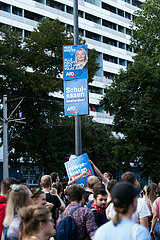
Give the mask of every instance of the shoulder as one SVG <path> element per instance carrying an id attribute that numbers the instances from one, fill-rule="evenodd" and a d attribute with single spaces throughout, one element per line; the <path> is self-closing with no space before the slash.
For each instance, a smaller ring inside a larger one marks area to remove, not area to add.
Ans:
<path id="1" fill-rule="evenodd" d="M 139 197 L 137 202 L 137 206 L 138 212 L 143 213 L 147 216 L 150 216 L 150 212 L 146 202 L 145 200 Z"/>
<path id="2" fill-rule="evenodd" d="M 155 204 L 160 204 L 160 197 L 159 197 L 155 200 Z"/>
<path id="3" fill-rule="evenodd" d="M 13 236 L 14 239 L 14 237 L 18 237 L 18 233 L 20 228 L 21 219 L 17 216 L 15 216 L 8 229 L 7 234 L 7 238 L 9 236 L 11 240 Z"/>
<path id="4" fill-rule="evenodd" d="M 95 240 L 99 240 L 99 239 L 103 240 L 107 240 L 109 239 L 107 235 L 109 235 L 105 233 L 110 232 L 111 232 L 111 230 L 113 225 L 112 221 L 110 221 L 104 224 L 100 227 L 98 228 L 95 234 L 94 239 Z"/>
<path id="5" fill-rule="evenodd" d="M 137 240 L 150 240 L 151 239 L 150 236 L 149 232 L 146 228 L 139 224 L 137 224 L 136 239 Z"/>

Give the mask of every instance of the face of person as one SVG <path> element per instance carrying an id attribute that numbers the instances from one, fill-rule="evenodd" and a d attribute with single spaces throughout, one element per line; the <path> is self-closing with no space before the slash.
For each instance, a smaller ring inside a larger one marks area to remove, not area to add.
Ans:
<path id="1" fill-rule="evenodd" d="M 106 172 L 103 174 L 105 178 L 109 178 L 109 176 L 107 172 Z"/>
<path id="2" fill-rule="evenodd" d="M 39 195 L 38 199 L 34 199 L 34 205 L 43 206 L 46 204 L 46 197 L 45 193 L 43 193 Z"/>
<path id="3" fill-rule="evenodd" d="M 76 53 L 78 62 L 80 61 L 81 62 L 85 60 L 85 52 L 81 50 L 80 51 L 76 51 L 78 52 Z"/>
<path id="4" fill-rule="evenodd" d="M 33 196 L 30 190 L 29 189 L 25 190 L 28 191 L 28 196 L 26 200 L 25 206 L 28 206 L 33 204 L 33 201 L 32 196 Z"/>
<path id="5" fill-rule="evenodd" d="M 54 236 L 55 235 L 54 224 L 51 214 L 48 215 L 48 220 L 46 222 L 44 230 L 45 231 L 45 235 L 48 236 Z"/>
<path id="6" fill-rule="evenodd" d="M 94 201 L 99 208 L 106 208 L 107 199 L 107 195 L 103 195 L 99 194 L 98 195 L 96 199 L 94 199 Z"/>

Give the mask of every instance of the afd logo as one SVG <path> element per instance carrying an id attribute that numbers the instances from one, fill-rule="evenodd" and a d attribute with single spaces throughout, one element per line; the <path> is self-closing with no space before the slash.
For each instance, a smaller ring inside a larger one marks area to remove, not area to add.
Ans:
<path id="1" fill-rule="evenodd" d="M 76 76 L 77 75 L 73 72 L 68 72 L 67 71 L 66 76 L 69 76 L 69 78 L 72 78 Z"/>
<path id="2" fill-rule="evenodd" d="M 71 115 L 72 114 L 78 111 L 78 110 L 75 106 L 71 106 L 67 108 L 67 111 L 70 111 Z"/>

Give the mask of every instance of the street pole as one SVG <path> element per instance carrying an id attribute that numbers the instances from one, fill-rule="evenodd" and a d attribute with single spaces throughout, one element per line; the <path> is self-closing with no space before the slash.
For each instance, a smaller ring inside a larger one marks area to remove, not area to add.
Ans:
<path id="1" fill-rule="evenodd" d="M 75 153 L 77 156 L 81 154 L 82 154 L 81 137 L 81 117 L 77 115 L 75 115 Z M 78 45 L 79 43 L 79 39 L 78 22 L 78 0 L 74 0 L 74 15 L 73 13 L 74 17 L 74 45 Z"/>
<path id="2" fill-rule="evenodd" d="M 7 109 L 7 95 L 3 95 L 3 179 L 7 178 L 9 176 L 8 169 L 8 126 Z"/>

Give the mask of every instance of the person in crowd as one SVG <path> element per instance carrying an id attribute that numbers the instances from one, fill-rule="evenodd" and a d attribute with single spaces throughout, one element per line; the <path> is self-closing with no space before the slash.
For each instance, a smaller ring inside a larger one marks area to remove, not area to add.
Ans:
<path id="1" fill-rule="evenodd" d="M 11 191 L 8 198 L 6 210 L 6 213 L 3 224 L 3 229 L 2 240 L 4 239 L 11 240 L 17 240 L 18 238 L 18 234 L 20 227 L 20 223 L 21 221 L 18 215 L 19 208 L 26 207 L 33 204 L 32 195 L 31 191 L 30 191 L 26 185 L 21 185 L 23 184 L 17 185 L 15 184 L 11 186 Z"/>
<path id="2" fill-rule="evenodd" d="M 49 238 L 50 237 L 55 235 L 54 225 L 52 217 L 50 210 L 43 206 L 28 206 L 30 207 L 20 209 L 18 214 L 21 220 L 21 224 L 19 234 L 19 240 L 32 240 L 30 239 L 37 240 L 48 240 Z"/>
<path id="3" fill-rule="evenodd" d="M 113 180 L 113 175 L 111 173 L 107 172 L 106 171 L 103 175 L 101 172 L 94 163 L 90 160 L 89 161 L 91 164 L 93 168 L 93 169 L 98 177 L 101 179 L 106 188 L 106 192 L 107 190 L 108 183 L 112 178 Z"/>
<path id="4" fill-rule="evenodd" d="M 108 220 L 111 220 L 109 216 L 110 211 L 114 211 L 114 206 L 112 202 L 111 195 L 111 191 L 115 184 L 117 184 L 117 181 L 114 179 L 113 179 L 109 181 L 108 184 L 107 190 L 108 190 L 107 205 L 106 212 L 106 216 Z"/>
<path id="5" fill-rule="evenodd" d="M 95 221 L 98 227 L 99 227 L 105 223 L 107 222 L 105 211 L 106 211 L 107 194 L 105 190 L 102 188 L 95 188 L 94 191 L 94 195 L 93 202 L 91 206 L 91 209 L 94 215 L 95 219 Z"/>
<path id="6" fill-rule="evenodd" d="M 53 204 L 46 201 L 46 194 L 38 188 L 32 188 L 31 191 L 32 193 L 33 205 L 44 206 L 50 209 L 54 208 L 53 207 Z"/>
<path id="7" fill-rule="evenodd" d="M 86 191 L 85 189 L 84 195 L 85 203 L 87 203 L 89 201 L 93 200 L 93 189 L 96 184 L 99 183 L 99 179 L 95 176 L 91 175 L 93 176 L 89 176 L 87 179 L 87 186 L 88 184 Z"/>
<path id="8" fill-rule="evenodd" d="M 140 190 L 132 184 L 128 182 L 120 182 L 115 185 L 111 191 L 111 195 L 114 206 L 116 213 L 116 214 L 113 219 L 100 227 L 96 232 L 94 238 L 94 240 L 129 240 L 133 239 L 140 240 L 150 240 L 150 235 L 148 230 L 144 227 L 142 225 L 136 224 L 132 221 L 131 222 L 132 216 L 132 214 L 136 211 L 137 205 L 137 198 Z"/>
<path id="9" fill-rule="evenodd" d="M 160 187 L 158 186 L 155 193 L 156 193 L 157 199 L 154 201 L 152 209 L 153 216 L 151 228 L 150 232 L 151 236 L 152 237 L 156 239 L 154 240 L 160 240 L 160 230 L 159 226 L 160 216 Z"/>
<path id="10" fill-rule="evenodd" d="M 44 206 L 46 205 L 46 194 L 38 188 L 32 188 L 31 191 L 32 193 L 33 205 Z"/>
<path id="11" fill-rule="evenodd" d="M 149 201 L 148 193 L 151 192 L 147 189 L 149 188 L 148 185 L 145 185 L 143 189 L 143 198 L 146 202 L 152 216 L 152 209 L 150 203 L 150 199 Z"/>
<path id="12" fill-rule="evenodd" d="M 148 229 L 148 217 L 152 215 L 151 214 L 148 207 L 146 202 L 142 198 L 138 197 L 137 206 L 137 208 L 135 212 L 132 217 L 132 220 L 136 223 L 140 223 L 140 224 Z M 127 172 L 123 174 L 122 173 L 121 180 L 123 182 L 130 182 L 132 185 L 137 186 L 137 180 L 135 174 L 131 172 Z"/>
<path id="13" fill-rule="evenodd" d="M 60 180 L 58 173 L 54 172 L 53 171 L 50 175 L 52 179 L 52 183 L 56 183 L 61 181 Z"/>
<path id="14" fill-rule="evenodd" d="M 10 192 L 11 190 L 11 185 L 16 184 L 18 180 L 9 177 L 5 179 L 1 182 L 0 190 L 1 188 L 0 203 L 0 238 L 1 238 L 3 227 L 3 221 L 5 216 L 5 212 L 7 204 L 7 200 Z"/>
<path id="15" fill-rule="evenodd" d="M 153 183 L 152 183 L 148 186 L 147 191 L 148 200 L 147 204 L 149 209 L 151 213 L 151 216 L 149 216 L 148 221 L 149 226 L 149 230 L 150 230 L 152 222 L 152 220 L 153 214 L 152 216 L 153 203 L 156 199 L 157 198 L 156 195 L 157 184 Z"/>
<path id="16" fill-rule="evenodd" d="M 83 207 L 84 201 L 84 190 L 81 186 L 77 185 L 71 185 L 67 190 L 68 198 L 70 203 L 63 213 L 64 217 L 65 216 L 69 215 L 72 210 L 76 208 L 77 208 L 73 213 L 72 215 L 76 225 L 76 239 L 79 240 L 89 239 L 93 239 L 94 234 L 97 228 L 94 217 L 93 213 L 90 208 Z M 59 217 L 57 221 L 57 227 L 61 219 L 61 217 Z"/>
<path id="17" fill-rule="evenodd" d="M 46 201 L 53 204 L 53 208 L 51 209 L 53 220 L 54 218 L 54 223 L 56 223 L 56 209 L 59 209 L 60 211 L 64 211 L 65 207 L 61 205 L 61 203 L 58 197 L 57 196 L 50 193 L 52 186 L 52 179 L 50 175 L 45 175 L 43 176 L 42 176 L 40 184 L 42 188 L 42 190 L 46 195 Z"/>

